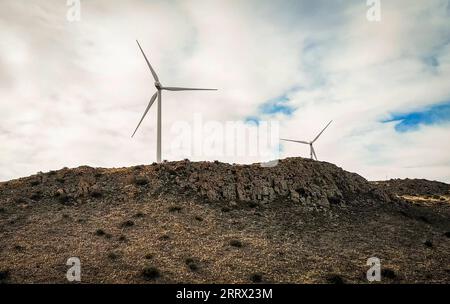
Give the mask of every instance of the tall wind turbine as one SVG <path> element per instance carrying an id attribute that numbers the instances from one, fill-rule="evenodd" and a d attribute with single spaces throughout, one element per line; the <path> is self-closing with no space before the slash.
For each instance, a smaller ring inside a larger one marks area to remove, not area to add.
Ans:
<path id="1" fill-rule="evenodd" d="M 158 98 L 157 125 L 157 162 L 160 163 L 161 161 L 161 110 L 162 90 L 173 91 L 195 91 L 199 90 L 206 91 L 214 91 L 218 89 L 187 88 L 177 87 L 165 87 L 161 84 L 157 75 L 146 56 L 142 48 L 137 40 L 136 41 L 141 52 L 144 57 L 151 72 L 155 81 L 154 85 L 155 85 L 157 91 L 154 94 L 151 98 L 149 103 L 147 107 L 132 136 L 133 138 L 146 115 L 156 99 Z"/>
<path id="2" fill-rule="evenodd" d="M 299 143 L 304 144 L 306 144 L 310 146 L 310 155 L 311 159 L 315 159 L 318 160 L 313 145 L 322 134 L 328 127 L 332 122 L 331 120 L 325 127 L 313 140 L 309 142 L 305 141 L 292 140 L 288 139 L 282 139 L 280 140 L 286 141 Z"/>

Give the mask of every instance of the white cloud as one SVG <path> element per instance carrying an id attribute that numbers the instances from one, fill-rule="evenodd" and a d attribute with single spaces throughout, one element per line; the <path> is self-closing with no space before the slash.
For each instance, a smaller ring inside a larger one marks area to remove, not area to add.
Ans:
<path id="1" fill-rule="evenodd" d="M 194 113 L 201 113 L 204 120 L 242 120 L 251 115 L 257 115 L 259 105 L 296 87 L 300 89 L 289 94 L 289 105 L 298 108 L 292 117 L 276 115 L 282 121 L 281 135 L 304 140 L 313 137 L 329 119 L 335 119 L 334 123 L 317 143 L 317 156 L 372 179 L 391 177 L 422 177 L 449 181 L 448 125 L 425 127 L 416 132 L 397 134 L 392 125 L 378 122 L 392 111 L 406 111 L 450 99 L 450 52 L 447 1 L 382 1 L 382 23 L 367 22 L 365 1 L 284 1 L 276 4 L 271 1 L 112 1 L 101 0 L 82 1 L 81 22 L 67 22 L 65 1 L 35 0 L 24 2 L 10 0 L 0 3 L 0 143 L 0 181 L 66 166 L 85 165 L 115 167 L 155 161 L 156 107 L 150 111 L 134 140 L 130 136 L 154 90 L 152 78 L 134 41 L 139 39 L 164 84 L 220 88 L 218 92 L 165 93 L 163 107 L 163 154 L 170 158 L 171 125 L 178 120 L 192 121 Z M 307 147 L 284 144 L 284 156 L 308 155 Z M 435 56 L 440 66 L 432 68 L 423 61 L 426 56 Z M 247 162 L 249 158 L 221 159 L 232 162 Z"/>

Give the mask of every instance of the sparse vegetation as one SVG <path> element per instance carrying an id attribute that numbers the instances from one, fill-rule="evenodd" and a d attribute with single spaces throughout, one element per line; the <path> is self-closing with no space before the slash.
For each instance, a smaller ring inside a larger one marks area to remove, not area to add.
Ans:
<path id="1" fill-rule="evenodd" d="M 40 183 L 40 181 L 36 179 L 31 181 L 30 180 L 30 185 L 33 187 L 39 185 Z"/>
<path id="2" fill-rule="evenodd" d="M 147 178 L 143 176 L 136 176 L 134 179 L 134 184 L 138 185 L 139 186 L 144 186 L 148 184 L 149 182 L 148 178 Z"/>
<path id="3" fill-rule="evenodd" d="M 33 201 L 37 201 L 41 200 L 42 196 L 42 192 L 38 190 L 36 191 L 35 191 L 31 194 L 30 199 L 35 200 Z"/>
<path id="4" fill-rule="evenodd" d="M 5 283 L 9 280 L 10 276 L 10 271 L 8 270 L 0 270 L 0 283 Z"/>
<path id="5" fill-rule="evenodd" d="M 107 256 L 110 260 L 117 260 L 119 258 L 119 254 L 115 252 L 109 252 Z"/>
<path id="6" fill-rule="evenodd" d="M 97 229 L 95 232 L 96 235 L 99 236 L 104 236 L 106 234 L 104 230 L 102 229 Z"/>
<path id="7" fill-rule="evenodd" d="M 335 274 L 331 274 L 326 277 L 326 282 L 330 284 L 339 284 L 337 285 L 345 284 L 345 282 L 343 278 L 339 275 Z"/>
<path id="8" fill-rule="evenodd" d="M 146 280 L 154 280 L 160 277 L 161 275 L 159 269 L 155 267 L 151 266 L 146 266 L 142 271 L 142 277 Z"/>
<path id="9" fill-rule="evenodd" d="M 432 248 L 433 247 L 433 243 L 429 240 L 426 240 L 424 243 L 425 246 L 429 248 Z"/>
<path id="10" fill-rule="evenodd" d="M 91 197 L 96 198 L 97 198 L 97 199 L 102 197 L 103 195 L 101 189 L 97 187 L 94 187 L 90 189 L 89 194 Z"/>
<path id="11" fill-rule="evenodd" d="M 170 206 L 169 208 L 169 212 L 173 213 L 176 212 L 180 212 L 182 209 L 182 207 L 175 205 L 174 206 Z"/>
<path id="12" fill-rule="evenodd" d="M 231 239 L 233 240 L 230 240 L 229 244 L 233 247 L 239 248 L 243 247 L 243 245 L 241 241 L 236 239 Z"/>
<path id="13" fill-rule="evenodd" d="M 127 220 L 121 223 L 121 227 L 124 228 L 131 227 L 135 225 L 134 221 L 130 220 Z"/>
<path id="14" fill-rule="evenodd" d="M 68 194 L 63 191 L 65 190 L 59 189 L 58 190 L 55 195 L 60 203 L 65 204 L 67 204 L 70 200 L 70 198 Z"/>
<path id="15" fill-rule="evenodd" d="M 255 273 L 250 276 L 250 281 L 252 281 L 254 283 L 261 283 L 263 279 L 263 277 L 261 273 Z"/>
<path id="16" fill-rule="evenodd" d="M 187 265 L 190 270 L 194 272 L 199 270 L 199 266 L 197 261 L 195 259 L 191 258 L 186 258 L 185 260 L 185 264 Z"/>
<path id="17" fill-rule="evenodd" d="M 14 250 L 19 251 L 17 252 L 21 252 L 25 250 L 25 249 L 26 248 L 21 245 L 14 245 Z"/>
<path id="18" fill-rule="evenodd" d="M 393 270 L 389 268 L 384 268 L 383 270 L 382 268 L 381 274 L 382 278 L 392 279 L 396 279 L 397 277 L 397 276 L 394 270 Z"/>
<path id="19" fill-rule="evenodd" d="M 225 206 L 223 207 L 222 207 L 221 211 L 225 213 L 227 213 L 231 211 L 231 208 L 227 207 L 229 206 Z"/>

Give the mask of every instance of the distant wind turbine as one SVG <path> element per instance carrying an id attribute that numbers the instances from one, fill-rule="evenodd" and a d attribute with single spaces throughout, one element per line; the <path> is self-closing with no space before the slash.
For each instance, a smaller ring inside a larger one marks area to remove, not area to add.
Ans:
<path id="1" fill-rule="evenodd" d="M 162 86 L 157 75 L 146 56 L 138 41 L 136 40 L 140 50 L 142 53 L 153 76 L 155 82 L 154 84 L 157 90 L 151 98 L 149 103 L 132 136 L 133 138 L 146 115 L 156 99 L 158 98 L 157 125 L 157 162 L 160 163 L 161 161 L 161 110 L 162 90 L 173 91 L 195 91 L 199 90 L 208 91 L 213 91 L 218 89 L 187 88 L 177 87 L 166 87 Z"/>
<path id="2" fill-rule="evenodd" d="M 318 160 L 313 145 L 313 143 L 317 141 L 317 140 L 328 127 L 332 122 L 331 120 L 320 133 L 310 142 L 305 141 L 301 141 L 286 139 L 282 139 L 280 140 L 286 141 L 300 143 L 302 144 L 306 144 L 310 146 L 310 155 L 311 159 L 314 159 Z"/>

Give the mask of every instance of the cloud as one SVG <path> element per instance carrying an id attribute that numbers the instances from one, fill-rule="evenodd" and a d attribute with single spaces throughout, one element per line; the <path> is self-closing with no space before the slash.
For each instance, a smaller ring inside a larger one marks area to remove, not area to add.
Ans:
<path id="1" fill-rule="evenodd" d="M 382 22 L 368 22 L 366 18 L 367 7 L 365 1 L 214 1 L 110 1 L 102 0 L 82 1 L 81 21 L 71 23 L 66 20 L 67 7 L 65 1 L 30 0 L 26 2 L 7 0 L 0 4 L 0 155 L 0 181 L 48 170 L 81 165 L 114 167 L 153 162 L 155 158 L 156 109 L 152 108 L 134 139 L 129 138 L 154 91 L 153 80 L 135 42 L 138 38 L 164 85 L 218 87 L 219 92 L 163 92 L 163 156 L 168 159 L 191 158 L 196 160 L 211 159 L 241 163 L 253 161 L 245 157 L 208 157 L 184 155 L 170 149 L 170 143 L 177 136 L 170 131 L 173 124 L 182 121 L 192 123 L 195 114 L 201 114 L 204 121 L 250 121 L 279 120 L 281 137 L 311 139 L 331 118 L 335 121 L 314 146 L 319 158 L 359 173 L 370 179 L 390 177 L 424 177 L 449 181 L 448 124 L 421 124 L 415 132 L 397 132 L 395 127 L 400 121 L 383 122 L 393 113 L 414 113 L 450 99 L 450 36 L 448 2 L 439 0 L 421 1 L 382 1 Z M 282 156 L 308 156 L 308 147 L 285 144 Z"/>

